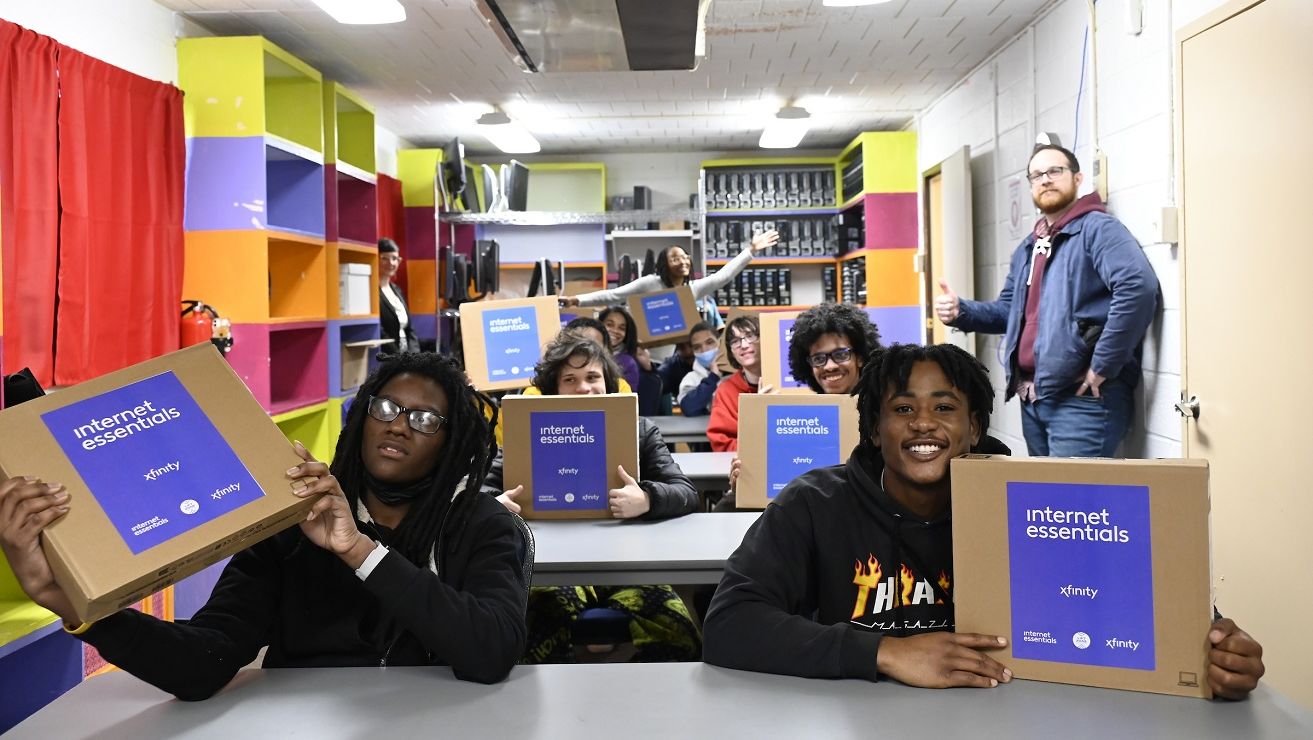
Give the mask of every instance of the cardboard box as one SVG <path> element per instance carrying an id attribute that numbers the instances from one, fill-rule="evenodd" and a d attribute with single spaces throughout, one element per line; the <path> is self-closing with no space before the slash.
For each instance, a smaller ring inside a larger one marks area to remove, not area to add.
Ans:
<path id="1" fill-rule="evenodd" d="M 360 263 L 340 263 L 339 268 L 339 303 L 341 315 L 366 315 L 371 313 L 371 287 L 372 265 Z"/>
<path id="2" fill-rule="evenodd" d="M 812 390 L 804 383 L 793 378 L 789 365 L 788 350 L 794 322 L 802 311 L 786 311 L 784 312 L 764 312 L 760 313 L 761 337 L 760 349 L 762 360 L 762 383 L 769 384 L 784 394 L 813 394 Z"/>
<path id="3" fill-rule="evenodd" d="M 349 391 L 359 387 L 369 375 L 371 350 L 386 346 L 395 344 L 394 340 L 381 338 L 356 341 L 343 343 L 341 350 L 341 391 Z"/>
<path id="4" fill-rule="evenodd" d="M 740 508 L 763 509 L 794 478 L 812 469 L 839 464 L 845 461 L 860 440 L 855 396 L 821 395 L 742 394 L 739 398 L 739 456 L 743 463 L 736 490 L 736 506 Z"/>
<path id="5" fill-rule="evenodd" d="M 1206 634 L 1211 623 L 1208 517 L 1208 463 L 1198 460 L 1017 459 L 972 455 L 951 462 L 956 630 L 1009 637 L 1008 649 L 990 652 L 1020 678 L 1208 698 Z"/>
<path id="6" fill-rule="evenodd" d="M 635 321 L 638 333 L 638 342 L 641 346 L 648 347 L 676 344 L 689 338 L 693 326 L 701 320 L 691 289 L 686 285 L 681 287 L 629 296 L 627 302 L 629 311 Z"/>
<path id="7" fill-rule="evenodd" d="M 487 391 L 522 388 L 529 385 L 534 373 L 534 367 L 541 357 L 542 348 L 559 333 L 561 325 L 557 299 L 554 295 L 541 297 L 463 303 L 460 308 L 460 319 L 467 376 L 476 388 Z"/>
<path id="8" fill-rule="evenodd" d="M 127 368 L 0 412 L 0 476 L 29 475 L 64 484 L 71 494 L 71 511 L 46 529 L 41 542 L 56 578 L 82 620 L 91 621 L 110 614 L 302 520 L 313 501 L 292 496 L 285 470 L 301 462 L 290 444 L 211 343 L 204 343 Z"/>
<path id="9" fill-rule="evenodd" d="M 633 478 L 639 477 L 637 396 L 632 393 L 582 396 L 507 396 L 503 401 L 505 451 L 503 477 L 505 490 L 523 484 L 526 492 L 517 499 L 525 519 L 609 519 L 608 490 L 624 486 L 616 467 L 622 465 Z"/>

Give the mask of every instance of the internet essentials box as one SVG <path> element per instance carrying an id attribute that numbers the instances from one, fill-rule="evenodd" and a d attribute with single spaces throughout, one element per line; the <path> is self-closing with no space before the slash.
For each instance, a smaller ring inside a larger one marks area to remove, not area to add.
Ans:
<path id="1" fill-rule="evenodd" d="M 692 327 L 701 320 L 691 288 L 686 286 L 630 296 L 627 300 L 629 312 L 635 320 L 638 344 L 645 347 L 659 346 L 679 343 L 689 338 Z"/>
<path id="2" fill-rule="evenodd" d="M 1007 636 L 1008 648 L 989 652 L 1020 678 L 1208 698 L 1206 635 L 1212 621 L 1208 526 L 1209 506 L 1207 462 L 1196 460 L 1019 459 L 968 454 L 951 462 L 956 631 Z"/>
<path id="3" fill-rule="evenodd" d="M 288 441 L 212 345 L 207 342 L 138 364 L 0 412 L 0 476 L 28 475 L 65 485 L 71 495 L 70 512 L 44 530 L 43 546 L 57 581 L 84 622 L 105 617 L 217 561 L 301 521 L 317 497 L 301 499 L 293 495 L 284 471 L 301 462 Z"/>
<path id="4" fill-rule="evenodd" d="M 476 388 L 486 391 L 518 389 L 530 385 L 536 363 L 541 359 L 542 348 L 560 332 L 561 324 L 556 296 L 544 296 L 531 298 L 461 303 L 460 320 L 467 376 Z"/>
<path id="5" fill-rule="evenodd" d="M 809 395 L 745 394 L 739 396 L 739 455 L 742 466 L 736 489 L 736 506 L 740 508 L 764 509 L 791 480 L 810 470 L 844 463 L 860 440 L 855 397 L 839 395 Z"/>
<path id="6" fill-rule="evenodd" d="M 783 394 L 813 394 L 812 390 L 803 382 L 793 378 L 789 362 L 789 346 L 792 336 L 794 324 L 801 311 L 789 311 L 781 312 L 769 311 L 760 313 L 760 340 L 759 349 L 762 360 L 761 382 L 771 386 Z"/>
<path id="7" fill-rule="evenodd" d="M 575 396 L 508 396 L 503 399 L 505 445 L 503 479 L 506 490 L 522 484 L 526 490 L 517 500 L 525 519 L 611 519 L 607 491 L 624 486 L 616 467 L 622 465 L 634 479 L 639 479 L 637 395 L 631 394 Z"/>

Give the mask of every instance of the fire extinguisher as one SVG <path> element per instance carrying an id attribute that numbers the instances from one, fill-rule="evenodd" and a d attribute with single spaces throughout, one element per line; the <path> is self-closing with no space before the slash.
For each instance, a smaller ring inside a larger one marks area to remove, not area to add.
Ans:
<path id="1" fill-rule="evenodd" d="M 180 324 L 180 347 L 186 347 L 210 341 L 224 354 L 231 350 L 233 343 L 230 320 L 221 317 L 215 308 L 196 300 L 184 300 Z"/>

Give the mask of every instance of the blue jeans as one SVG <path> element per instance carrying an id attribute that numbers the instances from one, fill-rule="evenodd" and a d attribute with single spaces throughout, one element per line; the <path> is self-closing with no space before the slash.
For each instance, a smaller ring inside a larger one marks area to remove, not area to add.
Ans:
<path id="1" fill-rule="evenodd" d="M 1113 457 L 1121 440 L 1128 429 L 1133 410 L 1134 392 L 1125 382 L 1115 379 L 1107 379 L 1100 387 L 1100 399 L 1090 395 L 1076 396 L 1072 390 L 1059 396 L 1021 404 L 1023 433 L 1030 455 L 1058 457 Z"/>

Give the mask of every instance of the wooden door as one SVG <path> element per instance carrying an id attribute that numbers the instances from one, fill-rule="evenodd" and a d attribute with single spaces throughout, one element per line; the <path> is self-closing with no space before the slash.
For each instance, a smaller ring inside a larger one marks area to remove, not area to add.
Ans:
<path id="1" fill-rule="evenodd" d="M 953 289 L 963 298 L 974 298 L 974 262 L 970 149 L 964 146 L 948 158 L 923 173 L 922 186 L 924 209 L 923 220 L 925 232 L 923 236 L 924 252 L 920 258 L 920 267 L 923 277 L 923 308 L 926 341 L 933 343 L 951 342 L 974 354 L 975 345 L 974 334 L 952 330 L 934 318 L 933 300 L 940 292 L 938 282 L 941 277 L 946 278 Z"/>
<path id="2" fill-rule="evenodd" d="M 1185 455 L 1211 461 L 1213 579 L 1218 608 L 1265 644 L 1269 684 L 1307 707 L 1313 707 L 1313 631 L 1308 628 L 1313 602 L 1308 569 L 1313 557 L 1313 474 L 1304 469 L 1313 442 L 1308 398 L 1313 357 L 1308 330 L 1309 280 L 1313 273 L 1313 235 L 1307 203 L 1313 160 L 1313 4 L 1306 0 L 1251 0 L 1229 4 L 1178 33 L 1178 168 L 1182 211 L 1183 397 L 1198 397 L 1198 420 L 1186 418 Z"/>

